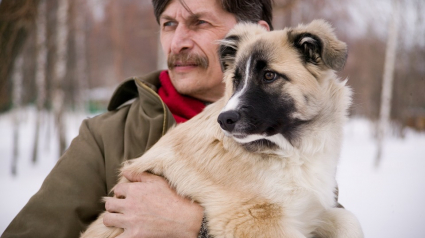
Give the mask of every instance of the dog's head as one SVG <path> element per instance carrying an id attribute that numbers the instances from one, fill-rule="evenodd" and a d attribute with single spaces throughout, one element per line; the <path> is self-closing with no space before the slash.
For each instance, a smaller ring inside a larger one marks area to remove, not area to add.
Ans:
<path id="1" fill-rule="evenodd" d="M 323 112 L 328 107 L 331 96 L 327 85 L 336 78 L 334 72 L 342 69 L 346 61 L 347 53 L 346 44 L 338 40 L 329 24 L 322 20 L 317 20 L 307 25 L 301 25 L 295 28 L 287 28 L 283 30 L 269 32 L 257 24 L 243 23 L 237 25 L 220 43 L 219 52 L 222 65 L 225 74 L 226 88 L 225 96 L 227 103 L 218 117 L 218 122 L 226 135 L 231 136 L 238 142 L 250 149 L 272 148 L 280 145 L 283 140 L 292 144 L 301 137 L 301 128 L 323 116 Z"/>

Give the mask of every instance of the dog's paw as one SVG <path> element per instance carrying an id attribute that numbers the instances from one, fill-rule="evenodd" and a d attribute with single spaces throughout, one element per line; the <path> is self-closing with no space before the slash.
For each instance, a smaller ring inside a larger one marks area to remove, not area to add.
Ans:
<path id="1" fill-rule="evenodd" d="M 353 213 L 343 208 L 333 208 L 326 211 L 324 215 L 322 224 L 316 231 L 316 236 L 322 238 L 363 238 L 364 236 L 360 223 Z"/>

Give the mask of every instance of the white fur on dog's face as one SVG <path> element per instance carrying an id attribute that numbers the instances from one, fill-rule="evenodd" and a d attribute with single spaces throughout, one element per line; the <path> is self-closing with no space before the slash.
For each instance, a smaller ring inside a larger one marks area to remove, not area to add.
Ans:
<path id="1" fill-rule="evenodd" d="M 236 27 L 222 42 L 221 48 L 222 66 L 226 69 L 225 74 L 227 103 L 219 116 L 218 120 L 225 134 L 234 138 L 234 140 L 255 150 L 264 148 L 271 149 L 278 147 L 282 148 L 289 144 L 294 145 L 300 140 L 309 124 L 314 123 L 318 117 L 324 116 L 328 101 L 331 96 L 326 88 L 330 80 L 334 79 L 334 71 L 345 61 L 346 53 L 346 48 L 345 44 L 337 40 L 328 25 L 319 25 L 322 29 L 309 31 L 308 28 L 301 32 L 291 29 L 269 32 L 260 29 L 254 25 L 248 27 L 244 24 L 241 28 Z"/>

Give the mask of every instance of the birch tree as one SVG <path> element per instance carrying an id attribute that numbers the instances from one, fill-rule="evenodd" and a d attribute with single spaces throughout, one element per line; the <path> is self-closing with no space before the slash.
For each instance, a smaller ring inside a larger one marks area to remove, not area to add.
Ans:
<path id="1" fill-rule="evenodd" d="M 11 167 L 11 171 L 12 175 L 17 176 L 17 167 L 19 156 L 19 139 L 20 141 L 19 135 L 21 111 L 22 98 L 23 78 L 23 56 L 22 51 L 17 57 L 15 61 L 12 75 L 13 89 L 12 98 L 13 96 L 13 109 L 14 107 L 13 116 L 13 151 Z"/>
<path id="2" fill-rule="evenodd" d="M 37 162 L 38 151 L 38 147 L 40 135 L 40 124 L 44 115 L 44 106 L 46 99 L 46 70 L 47 52 L 46 31 L 47 17 L 46 4 L 46 0 L 40 0 L 38 8 L 38 15 L 36 21 L 36 67 L 35 78 L 37 94 L 37 99 L 36 103 L 37 107 L 37 111 L 35 128 L 34 141 L 32 156 L 32 162 L 35 163 Z"/>
<path id="3" fill-rule="evenodd" d="M 64 93 L 63 86 L 66 73 L 67 69 L 66 67 L 67 63 L 67 45 L 69 27 L 68 22 L 68 12 L 69 4 L 68 0 L 58 0 L 56 33 L 55 46 L 56 44 L 56 57 L 53 69 L 53 110 L 56 124 L 56 128 L 58 133 L 59 145 L 60 154 L 62 155 L 66 148 L 66 136 L 64 116 Z"/>
<path id="4" fill-rule="evenodd" d="M 392 3 L 393 13 L 390 22 L 389 27 L 384 66 L 383 80 L 382 85 L 381 98 L 379 120 L 378 124 L 377 139 L 377 151 L 375 163 L 375 166 L 378 167 L 380 163 L 382 158 L 384 139 L 387 133 L 387 131 L 390 125 L 391 107 L 392 94 L 393 88 L 394 70 L 397 47 L 397 41 L 399 28 L 400 8 L 399 0 L 393 0 Z"/>

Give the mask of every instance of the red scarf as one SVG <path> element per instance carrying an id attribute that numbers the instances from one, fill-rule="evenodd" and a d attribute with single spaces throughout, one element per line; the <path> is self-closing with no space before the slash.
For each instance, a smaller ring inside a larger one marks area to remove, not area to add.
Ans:
<path id="1" fill-rule="evenodd" d="M 161 83 L 161 86 L 158 91 L 159 95 L 163 101 L 168 107 L 173 115 L 177 123 L 181 123 L 186 121 L 190 119 L 199 113 L 205 108 L 205 104 L 201 101 L 197 99 L 187 96 L 182 95 L 178 93 L 171 82 L 168 72 L 167 70 L 160 72 L 159 79 Z"/>

